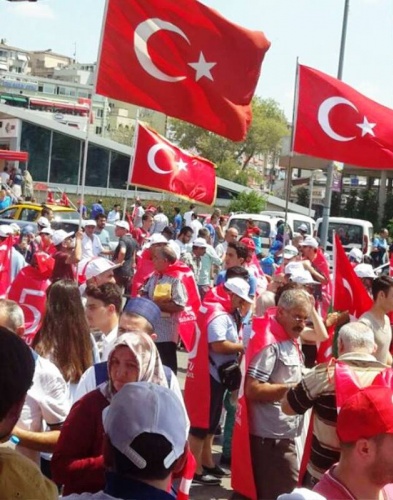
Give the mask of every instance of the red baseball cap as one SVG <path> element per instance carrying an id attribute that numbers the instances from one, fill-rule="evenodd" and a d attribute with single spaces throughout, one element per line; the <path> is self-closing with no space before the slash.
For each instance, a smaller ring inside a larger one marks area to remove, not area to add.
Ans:
<path id="1" fill-rule="evenodd" d="M 250 238 L 245 237 L 240 240 L 240 244 L 241 243 L 245 246 L 250 250 L 255 250 L 256 248 L 254 241 Z"/>
<path id="2" fill-rule="evenodd" d="M 380 386 L 370 386 L 361 390 L 346 400 L 341 409 L 338 415 L 337 422 L 337 434 L 341 442 L 347 443 L 354 442 L 362 438 L 370 438 L 380 434 L 393 434 L 393 392 L 391 388 Z"/>

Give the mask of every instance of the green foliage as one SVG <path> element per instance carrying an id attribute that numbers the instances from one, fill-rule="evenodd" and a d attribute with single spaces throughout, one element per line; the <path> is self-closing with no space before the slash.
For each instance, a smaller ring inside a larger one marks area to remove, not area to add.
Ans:
<path id="1" fill-rule="evenodd" d="M 341 215 L 341 193 L 337 192 L 332 192 L 331 206 L 330 213 L 331 216 L 337 217 Z"/>
<path id="2" fill-rule="evenodd" d="M 384 216 L 382 222 L 382 227 L 386 227 L 389 229 L 389 233 L 393 235 L 393 218 L 392 220 L 393 212 L 393 193 L 391 193 L 393 192 L 387 193 L 386 201 L 384 207 Z"/>
<path id="3" fill-rule="evenodd" d="M 365 189 L 361 195 L 361 199 L 358 203 L 358 218 L 370 221 L 374 225 L 374 229 L 375 228 L 379 227 L 378 216 L 378 191 L 371 189 Z"/>
<path id="4" fill-rule="evenodd" d="M 297 204 L 304 207 L 309 207 L 310 196 L 309 195 L 309 189 L 305 187 L 299 187 L 296 192 L 297 198 Z"/>
<path id="5" fill-rule="evenodd" d="M 239 212 L 252 213 L 256 214 L 260 212 L 265 209 L 266 205 L 266 199 L 255 191 L 248 192 L 244 191 L 237 195 L 234 199 L 232 199 L 228 208 L 228 212 Z"/>
<path id="6" fill-rule="evenodd" d="M 196 151 L 202 156 L 214 162 L 218 168 L 218 175 L 226 179 L 243 184 L 247 184 L 248 176 L 240 176 L 241 171 L 245 170 L 253 156 L 269 153 L 273 154 L 279 152 L 281 139 L 288 134 L 288 126 L 284 113 L 277 102 L 271 99 L 262 99 L 258 97 L 254 97 L 252 102 L 253 120 L 245 140 L 237 143 L 185 122 L 171 118 L 170 123 L 172 138 L 182 148 Z"/>

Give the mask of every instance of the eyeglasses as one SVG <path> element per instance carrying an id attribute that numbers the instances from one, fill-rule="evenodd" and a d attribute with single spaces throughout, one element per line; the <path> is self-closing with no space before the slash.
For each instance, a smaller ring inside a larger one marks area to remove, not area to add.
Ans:
<path id="1" fill-rule="evenodd" d="M 292 320 L 298 323 L 306 323 L 308 321 L 308 317 L 295 316 L 289 313 L 288 312 L 288 316 L 290 316 Z"/>

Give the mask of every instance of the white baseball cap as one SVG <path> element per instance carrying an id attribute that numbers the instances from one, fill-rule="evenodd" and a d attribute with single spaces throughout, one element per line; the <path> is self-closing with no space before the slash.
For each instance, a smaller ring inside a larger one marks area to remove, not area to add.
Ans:
<path id="1" fill-rule="evenodd" d="M 296 256 L 298 256 L 299 252 L 297 248 L 295 246 L 291 245 L 286 245 L 283 250 L 283 258 L 287 259 L 291 259 Z"/>
<path id="2" fill-rule="evenodd" d="M 287 275 L 297 274 L 301 273 L 304 268 L 302 262 L 300 261 L 296 261 L 294 262 L 290 262 L 286 265 L 284 269 L 284 273 Z"/>
<path id="3" fill-rule="evenodd" d="M 377 277 L 371 264 L 359 263 L 354 269 L 354 270 L 356 274 L 359 278 L 377 278 Z"/>
<path id="4" fill-rule="evenodd" d="M 42 234 L 46 234 L 52 236 L 53 236 L 54 232 L 54 230 L 52 230 L 52 229 L 48 227 L 44 227 L 40 232 Z"/>
<path id="5" fill-rule="evenodd" d="M 93 278 L 111 269 L 119 268 L 123 264 L 115 264 L 107 259 L 100 257 L 95 257 L 82 260 L 78 265 L 78 275 L 84 276 L 88 280 Z"/>
<path id="6" fill-rule="evenodd" d="M 10 225 L 4 224 L 2 225 L 0 225 L 0 237 L 7 237 L 13 233 L 12 228 L 11 229 Z"/>
<path id="7" fill-rule="evenodd" d="M 52 236 L 52 242 L 54 246 L 56 246 L 60 244 L 65 240 L 70 237 L 74 235 L 74 232 L 67 232 L 61 229 L 54 231 L 54 232 Z"/>
<path id="8" fill-rule="evenodd" d="M 128 231 L 130 230 L 129 223 L 126 221 L 120 220 L 115 222 L 115 226 L 122 228 Z"/>
<path id="9" fill-rule="evenodd" d="M 168 240 L 162 234 L 158 233 L 154 233 L 153 235 L 149 236 L 146 240 L 145 248 L 149 248 L 152 245 L 156 244 L 160 244 L 164 243 L 167 244 L 168 242 Z"/>
<path id="10" fill-rule="evenodd" d="M 10 229 L 11 228 L 13 233 L 17 233 L 21 232 L 21 229 L 19 225 L 15 223 L 11 223 L 10 225 Z"/>
<path id="11" fill-rule="evenodd" d="M 250 286 L 244 279 L 237 277 L 233 278 L 229 278 L 224 284 L 225 288 L 229 290 L 242 299 L 249 303 L 253 303 L 253 299 L 249 298 Z"/>
<path id="12" fill-rule="evenodd" d="M 144 382 L 126 383 L 113 397 L 110 404 L 103 412 L 103 424 L 105 432 L 113 446 L 130 460 L 138 469 L 144 469 L 147 465 L 146 459 L 137 452 L 132 446 L 135 439 L 142 434 L 146 433 L 157 434 L 166 438 L 173 447 L 167 456 L 163 458 L 163 465 L 168 470 L 176 460 L 183 455 L 187 439 L 187 421 L 184 408 L 178 397 L 172 390 L 154 383 Z"/>
<path id="13" fill-rule="evenodd" d="M 83 227 L 89 226 L 93 226 L 96 227 L 97 225 L 96 221 L 94 220 L 86 220 L 85 222 L 84 220 Z"/>
<path id="14" fill-rule="evenodd" d="M 363 255 L 362 251 L 358 248 L 354 247 L 356 248 L 352 248 L 348 255 L 348 256 L 353 258 L 356 262 L 361 263 L 363 260 Z"/>
<path id="15" fill-rule="evenodd" d="M 296 272 L 291 274 L 290 279 L 293 282 L 304 285 L 313 284 L 318 284 L 318 282 L 314 280 L 311 274 L 308 270 L 302 269 L 302 271 L 300 272 Z"/>
<path id="16" fill-rule="evenodd" d="M 317 240 L 314 238 L 310 236 L 308 236 L 299 244 L 302 246 L 306 246 L 314 248 L 318 248 L 319 244 Z"/>
<path id="17" fill-rule="evenodd" d="M 192 246 L 203 248 L 207 248 L 207 243 L 205 239 L 200 237 L 201 238 L 197 238 L 192 242 Z"/>
<path id="18" fill-rule="evenodd" d="M 37 225 L 41 226 L 42 227 L 50 227 L 50 223 L 48 219 L 45 217 L 41 216 L 37 221 Z"/>
<path id="19" fill-rule="evenodd" d="M 306 224 L 304 223 L 303 223 L 298 227 L 298 231 L 302 231 L 307 233 L 308 232 L 308 228 Z"/>

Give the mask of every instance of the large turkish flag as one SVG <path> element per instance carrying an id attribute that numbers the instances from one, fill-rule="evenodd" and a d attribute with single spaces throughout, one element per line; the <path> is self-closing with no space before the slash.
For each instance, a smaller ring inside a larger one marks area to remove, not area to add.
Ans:
<path id="1" fill-rule="evenodd" d="M 216 180 L 215 165 L 208 160 L 190 154 L 177 147 L 151 129 L 138 124 L 134 161 L 130 179 L 130 183 L 145 187 L 168 192 L 192 201 L 196 201 L 210 206 L 214 204 L 216 196 Z"/>
<path id="2" fill-rule="evenodd" d="M 312 68 L 300 65 L 299 70 L 297 117 L 295 127 L 294 144 L 293 151 L 313 156 L 348 163 L 362 167 L 375 168 L 393 168 L 393 110 L 386 107 L 364 96 L 348 85 L 339 80 Z"/>
<path id="3" fill-rule="evenodd" d="M 244 139 L 251 120 L 251 102 L 260 74 L 262 61 L 270 44 L 262 33 L 251 31 L 229 22 L 219 14 L 195 0 L 108 0 L 107 11 L 103 32 L 96 91 L 100 94 L 122 101 L 153 109 L 189 122 L 236 141 Z"/>

